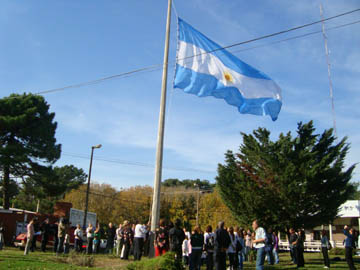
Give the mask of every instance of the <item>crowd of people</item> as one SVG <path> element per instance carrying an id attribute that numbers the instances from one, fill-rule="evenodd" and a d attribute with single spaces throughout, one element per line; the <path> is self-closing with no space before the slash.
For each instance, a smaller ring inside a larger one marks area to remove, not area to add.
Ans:
<path id="1" fill-rule="evenodd" d="M 85 252 L 89 254 L 95 254 L 100 252 L 100 240 L 106 238 L 106 248 L 102 251 L 109 254 L 115 254 L 124 260 L 129 260 L 129 255 L 133 255 L 134 260 L 141 260 L 141 256 L 148 256 L 153 245 L 155 256 L 160 256 L 169 251 L 174 252 L 177 260 L 181 260 L 191 270 L 200 270 L 201 265 L 206 265 L 206 270 L 225 270 L 227 260 L 230 270 L 243 270 L 243 261 L 256 261 L 256 270 L 263 270 L 266 257 L 269 265 L 279 264 L 279 242 L 278 233 L 270 228 L 266 230 L 254 220 L 252 224 L 252 229 L 245 229 L 237 227 L 226 227 L 224 223 L 220 221 L 215 231 L 209 224 L 204 233 L 198 225 L 190 232 L 181 227 L 182 222 L 178 219 L 173 223 L 160 220 L 158 228 L 152 234 L 149 223 L 145 224 L 137 222 L 131 224 L 128 220 L 116 227 L 110 222 L 105 230 L 98 224 L 94 227 L 91 222 L 84 231 L 78 223 L 76 230 L 70 230 L 66 220 L 62 219 L 54 224 L 50 224 L 48 219 L 39 224 L 36 219 L 32 219 L 27 226 L 27 240 L 24 253 L 26 255 L 36 247 L 36 231 L 40 231 L 42 236 L 41 250 L 45 251 L 50 235 L 54 234 L 53 249 L 56 254 L 69 253 L 70 243 L 70 234 L 74 235 L 74 249 L 78 252 Z M 288 235 L 291 259 L 297 267 L 305 267 L 304 250 L 305 234 L 304 230 L 295 231 L 290 227 Z M 356 235 L 353 229 L 345 226 L 344 231 L 346 238 L 344 242 L 346 253 L 346 259 L 350 270 L 356 269 L 352 257 L 356 241 Z M 322 231 L 321 248 L 324 260 L 324 268 L 330 268 L 328 252 L 331 247 L 326 231 Z M 2 226 L 0 226 L 0 238 L 3 232 Z"/>

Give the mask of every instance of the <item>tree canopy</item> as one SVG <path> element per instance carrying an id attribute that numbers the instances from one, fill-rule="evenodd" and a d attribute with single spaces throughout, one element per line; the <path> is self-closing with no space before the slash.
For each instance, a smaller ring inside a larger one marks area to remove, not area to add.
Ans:
<path id="1" fill-rule="evenodd" d="M 271 141 L 269 131 L 263 128 L 259 128 L 249 135 L 242 133 L 243 141 L 238 153 L 228 151 L 225 155 L 225 164 L 219 164 L 218 169 L 217 184 L 222 198 L 239 222 L 243 224 L 250 224 L 253 219 L 257 219 L 262 225 L 285 229 L 290 227 L 301 228 L 310 228 L 331 222 L 337 215 L 339 206 L 347 200 L 354 192 L 354 185 L 349 184 L 355 165 L 345 169 L 344 161 L 350 147 L 346 142 L 346 137 L 336 142 L 332 129 L 325 130 L 322 134 L 315 134 L 315 129 L 312 121 L 305 124 L 299 122 L 295 138 L 290 132 L 280 135 L 277 141 Z"/>
<path id="2" fill-rule="evenodd" d="M 2 186 L 3 200 L 3 208 L 9 209 L 9 190 L 10 176 L 17 177 L 31 176 L 44 169 L 45 167 L 54 164 L 60 157 L 61 149 L 61 145 L 56 143 L 55 135 L 57 124 L 54 120 L 55 113 L 49 113 L 49 106 L 42 96 L 27 94 L 19 95 L 14 93 L 8 97 L 0 99 L 0 164 L 3 176 Z"/>
<path id="3" fill-rule="evenodd" d="M 180 180 L 176 178 L 170 178 L 163 181 L 162 182 L 162 186 L 167 187 L 180 187 L 191 188 L 198 187 L 201 189 L 213 189 L 215 186 L 215 184 L 211 184 L 208 180 L 202 180 L 198 179 L 192 180 L 194 179 L 188 179 Z"/>

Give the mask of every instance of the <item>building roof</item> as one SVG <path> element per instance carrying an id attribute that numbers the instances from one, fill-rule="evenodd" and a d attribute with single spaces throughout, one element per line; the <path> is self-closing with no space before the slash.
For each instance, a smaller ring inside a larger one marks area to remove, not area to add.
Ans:
<path id="1" fill-rule="evenodd" d="M 339 217 L 360 217 L 360 200 L 349 200 L 347 201 L 339 207 L 339 209 L 338 213 Z"/>
<path id="2" fill-rule="evenodd" d="M 36 212 L 26 210 L 22 209 L 14 208 L 10 208 L 7 210 L 2 207 L 0 207 L 0 213 L 8 213 L 19 212 L 23 212 L 29 214 L 36 214 Z"/>

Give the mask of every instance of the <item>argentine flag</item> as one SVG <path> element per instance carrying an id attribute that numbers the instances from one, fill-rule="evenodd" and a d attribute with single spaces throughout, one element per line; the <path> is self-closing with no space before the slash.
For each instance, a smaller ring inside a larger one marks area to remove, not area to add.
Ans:
<path id="1" fill-rule="evenodd" d="M 209 39 L 184 21 L 178 17 L 178 43 L 176 69 L 174 83 L 174 88 L 178 88 L 182 89 L 187 93 L 195 94 L 200 97 L 213 96 L 217 98 L 223 99 L 229 104 L 237 107 L 240 113 L 246 114 L 263 115 L 270 115 L 274 122 L 277 118 L 282 105 L 281 96 L 281 90 L 277 84 L 266 75 L 242 61 L 226 50 L 214 42 Z"/>

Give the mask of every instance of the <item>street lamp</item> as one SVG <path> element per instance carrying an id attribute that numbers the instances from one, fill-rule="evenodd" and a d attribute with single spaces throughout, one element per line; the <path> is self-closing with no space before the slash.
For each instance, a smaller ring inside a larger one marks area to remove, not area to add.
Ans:
<path id="1" fill-rule="evenodd" d="M 85 207 L 83 223 L 83 227 L 85 230 L 86 226 L 86 222 L 88 209 L 88 202 L 90 186 L 91 174 L 92 167 L 93 155 L 94 149 L 98 149 L 102 147 L 102 145 L 100 144 L 96 145 L 91 147 L 91 156 L 89 170 L 88 181 L 87 185 L 86 198 Z"/>

